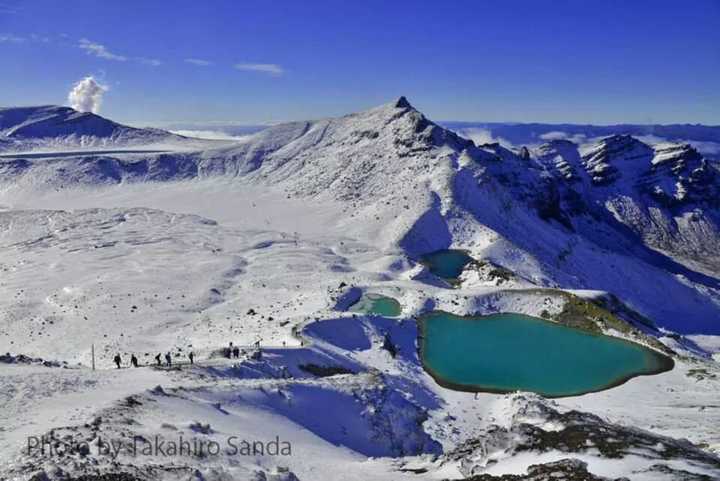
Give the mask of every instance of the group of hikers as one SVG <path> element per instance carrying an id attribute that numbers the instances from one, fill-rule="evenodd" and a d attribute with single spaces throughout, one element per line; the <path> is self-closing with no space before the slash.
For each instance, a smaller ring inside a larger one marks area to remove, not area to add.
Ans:
<path id="1" fill-rule="evenodd" d="M 241 350 L 239 346 L 233 344 L 233 342 L 229 342 L 229 346 L 223 350 L 226 358 L 240 358 Z M 260 349 L 260 340 L 258 340 L 253 343 L 253 347 L 259 351 Z M 241 352 L 244 354 L 244 351 Z"/>
<path id="2" fill-rule="evenodd" d="M 225 349 L 225 357 L 230 358 L 239 358 L 240 354 L 240 348 L 237 346 L 233 346 L 233 342 L 229 342 L 229 347 Z"/>
<path id="3" fill-rule="evenodd" d="M 240 358 L 241 350 L 239 346 L 233 344 L 233 342 L 229 342 L 229 346 L 223 350 L 226 358 Z M 164 354 L 165 364 L 168 368 L 172 366 L 172 356 L 170 352 Z M 122 359 L 119 353 L 117 353 L 113 360 L 119 370 L 122 365 Z M 260 353 L 260 345 L 261 341 L 259 339 L 253 343 L 253 347 L 256 349 L 255 354 L 257 358 Z M 138 359 L 133 353 L 131 356 L 130 363 L 132 367 L 139 367 Z M 155 356 L 156 365 L 159 367 L 163 365 L 162 358 L 164 356 L 160 353 Z M 192 351 L 187 354 L 191 365 L 194 364 L 194 354 Z M 283 346 L 285 346 L 285 342 L 283 342 Z"/>
<path id="4" fill-rule="evenodd" d="M 166 367 L 172 366 L 172 356 L 169 351 L 164 355 Z M 119 353 L 115 355 L 113 360 L 116 365 L 119 370 L 122 364 L 122 359 Z M 139 367 L 138 358 L 132 353 L 130 361 L 132 367 Z M 162 366 L 162 362 L 161 360 L 162 354 L 160 353 L 155 356 L 157 366 Z M 192 351 L 188 353 L 190 364 L 194 364 L 194 354 Z"/>

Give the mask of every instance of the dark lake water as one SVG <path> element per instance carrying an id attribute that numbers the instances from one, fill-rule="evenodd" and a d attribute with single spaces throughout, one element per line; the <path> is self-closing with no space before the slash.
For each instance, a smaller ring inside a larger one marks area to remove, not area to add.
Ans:
<path id="1" fill-rule="evenodd" d="M 458 278 L 467 264 L 471 262 L 472 258 L 465 251 L 449 249 L 450 250 L 443 250 L 428 254 L 422 257 L 421 261 L 427 266 L 431 273 L 441 278 L 448 280 L 454 280 Z"/>

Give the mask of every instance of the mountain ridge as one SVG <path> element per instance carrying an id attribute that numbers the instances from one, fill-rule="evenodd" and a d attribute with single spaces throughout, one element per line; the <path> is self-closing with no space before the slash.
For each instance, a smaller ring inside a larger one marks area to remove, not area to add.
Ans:
<path id="1" fill-rule="evenodd" d="M 401 249 L 412 258 L 450 247 L 467 249 L 474 255 L 510 270 L 537 286 L 577 289 L 600 289 L 612 292 L 663 327 L 683 333 L 720 332 L 720 325 L 712 321 L 720 311 L 720 292 L 716 275 L 720 268 L 720 215 L 714 202 L 718 179 L 711 173 L 703 177 L 706 188 L 674 197 L 698 184 L 691 175 L 703 165 L 697 154 L 682 145 L 659 151 L 631 137 L 614 136 L 597 144 L 598 151 L 582 153 L 571 143 L 556 143 L 520 154 L 495 143 L 477 144 L 429 120 L 403 97 L 373 109 L 336 118 L 278 124 L 233 144 L 191 152 L 143 154 L 128 158 L 99 155 L 40 160 L 19 158 L 0 163 L 0 182 L 19 188 L 63 187 L 221 178 L 280 189 L 289 196 L 339 202 L 354 221 L 374 226 L 384 218 L 383 241 L 386 249 Z M 674 298 L 657 301 L 660 290 L 675 292 Z M 676 199 L 665 203 L 655 187 Z M 653 278 L 656 285 L 645 285 L 645 278 Z M 689 309 L 691 318 L 678 321 Z"/>
<path id="2" fill-rule="evenodd" d="M 129 146 L 164 141 L 185 139 L 184 137 L 155 128 L 137 128 L 121 124 L 91 112 L 80 112 L 70 107 L 54 105 L 15 107 L 0 108 L 0 150 L 27 150 L 45 147 L 90 147 Z"/>

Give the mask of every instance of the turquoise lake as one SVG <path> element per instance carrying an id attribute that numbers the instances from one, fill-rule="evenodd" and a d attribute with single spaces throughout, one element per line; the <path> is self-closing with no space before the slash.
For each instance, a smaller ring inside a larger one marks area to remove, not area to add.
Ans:
<path id="1" fill-rule="evenodd" d="M 478 317 L 463 317 L 441 312 L 433 312 L 421 318 L 421 356 L 426 370 L 443 386 L 456 390 L 497 392 L 530 391 L 549 397 L 571 396 L 606 389 L 622 383 L 635 376 L 658 373 L 672 369 L 674 363 L 670 358 L 646 347 L 625 340 L 590 333 L 540 319 L 517 314 L 500 314 Z"/>
<path id="2" fill-rule="evenodd" d="M 428 254 L 422 257 L 422 262 L 427 266 L 431 273 L 441 278 L 448 280 L 454 280 L 458 278 L 467 264 L 471 262 L 472 258 L 465 251 L 459 250 L 451 250 L 443 250 Z"/>
<path id="3" fill-rule="evenodd" d="M 351 306 L 349 310 L 353 312 L 390 317 L 396 317 L 400 315 L 402 308 L 399 302 L 395 299 L 377 294 L 368 293 L 363 295 L 360 300 Z"/>

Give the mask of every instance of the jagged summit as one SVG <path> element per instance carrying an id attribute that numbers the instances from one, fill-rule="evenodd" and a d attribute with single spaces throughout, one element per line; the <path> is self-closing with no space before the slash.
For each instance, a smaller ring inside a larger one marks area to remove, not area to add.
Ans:
<path id="1" fill-rule="evenodd" d="M 414 109 L 414 108 L 409 102 L 405 96 L 400 96 L 395 103 L 395 107 L 397 108 Z"/>
<path id="2" fill-rule="evenodd" d="M 720 189 L 716 180 L 717 174 L 707 161 L 697 150 L 688 144 L 667 144 L 657 146 L 651 162 L 652 166 L 641 182 L 641 186 L 645 192 L 650 194 L 659 202 L 667 206 L 676 206 L 688 201 L 706 202 L 717 205 L 720 201 Z"/>
<path id="3" fill-rule="evenodd" d="M 591 150 L 583 156 L 584 167 L 596 185 L 606 185 L 614 182 L 621 177 L 626 176 L 635 177 L 637 171 L 647 169 L 654 153 L 651 147 L 629 135 L 613 135 L 602 140 Z"/>
<path id="4" fill-rule="evenodd" d="M 576 181 L 580 179 L 579 170 L 582 170 L 582 163 L 577 145 L 568 140 L 562 139 L 555 139 L 540 146 L 537 150 L 536 154 L 539 162 L 547 168 L 552 174 L 568 181 Z"/>

